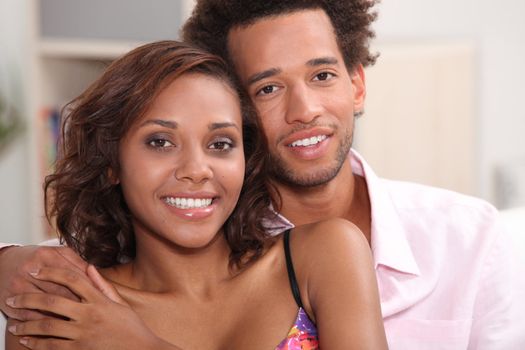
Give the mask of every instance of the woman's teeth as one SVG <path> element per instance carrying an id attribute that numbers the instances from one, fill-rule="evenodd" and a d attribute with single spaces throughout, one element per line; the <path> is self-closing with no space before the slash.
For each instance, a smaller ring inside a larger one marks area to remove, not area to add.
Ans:
<path id="1" fill-rule="evenodd" d="M 302 147 L 314 145 L 326 139 L 328 137 L 325 135 L 321 135 L 319 136 L 314 136 L 312 137 L 299 140 L 293 142 L 291 145 L 293 147 L 304 146 Z"/>
<path id="2" fill-rule="evenodd" d="M 167 197 L 163 199 L 168 205 L 173 206 L 180 209 L 189 209 L 202 208 L 210 206 L 212 202 L 212 198 L 201 198 L 203 199 L 195 198 L 189 198 L 171 197 Z"/>

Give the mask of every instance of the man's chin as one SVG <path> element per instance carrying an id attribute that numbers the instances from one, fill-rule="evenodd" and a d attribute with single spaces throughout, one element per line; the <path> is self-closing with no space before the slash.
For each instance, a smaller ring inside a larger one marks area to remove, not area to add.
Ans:
<path id="1" fill-rule="evenodd" d="M 309 172 L 305 171 L 301 172 L 281 168 L 272 170 L 273 177 L 280 183 L 288 187 L 305 188 L 311 188 L 326 185 L 336 177 L 339 172 L 341 167 L 332 167 L 334 168 L 319 170 L 319 169 Z"/>

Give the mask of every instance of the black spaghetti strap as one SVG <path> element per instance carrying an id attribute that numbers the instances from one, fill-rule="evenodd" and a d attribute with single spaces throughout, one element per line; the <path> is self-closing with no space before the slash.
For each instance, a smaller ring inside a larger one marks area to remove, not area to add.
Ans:
<path id="1" fill-rule="evenodd" d="M 300 292 L 296 278 L 291 257 L 290 250 L 289 242 L 290 228 L 284 234 L 283 240 L 287 269 L 290 285 L 294 299 L 299 307 L 304 309 L 300 294 Z"/>

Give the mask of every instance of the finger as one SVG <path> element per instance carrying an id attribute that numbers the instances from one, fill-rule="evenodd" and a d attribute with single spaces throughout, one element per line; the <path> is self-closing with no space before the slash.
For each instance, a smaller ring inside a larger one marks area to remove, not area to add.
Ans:
<path id="1" fill-rule="evenodd" d="M 68 339 L 76 339 L 80 332 L 77 326 L 71 322 L 54 318 L 45 318 L 40 320 L 35 321 L 19 322 L 10 324 L 7 329 L 11 334 L 18 336 L 39 336 L 58 337 Z"/>
<path id="2" fill-rule="evenodd" d="M 122 305 L 129 306 L 127 302 L 122 298 L 114 286 L 103 278 L 98 271 L 93 265 L 89 265 L 87 269 L 87 274 L 90 279 L 102 294 L 114 302 L 118 303 Z"/>
<path id="3" fill-rule="evenodd" d="M 36 350 L 65 350 L 74 349 L 74 341 L 65 339 L 46 338 L 22 337 L 19 342 L 25 347 L 29 349 Z"/>
<path id="4" fill-rule="evenodd" d="M 70 248 L 66 247 L 60 247 L 56 249 L 56 251 L 63 259 L 69 263 L 69 265 L 73 266 L 82 272 L 85 272 L 88 266 L 88 263 L 82 259 L 79 255 Z"/>
<path id="5" fill-rule="evenodd" d="M 9 306 L 6 303 L 5 307 L 2 308 L 7 317 L 15 320 L 22 321 L 37 320 L 46 317 L 44 314 L 35 310 L 23 309 L 19 309 L 13 308 Z"/>
<path id="6" fill-rule="evenodd" d="M 100 297 L 100 293 L 87 276 L 83 273 L 69 269 L 51 268 L 44 267 L 38 271 L 31 273 L 31 276 L 36 279 L 51 282 L 62 285 L 68 288 L 79 297 L 83 300 L 89 301 L 93 301 Z"/>
<path id="7" fill-rule="evenodd" d="M 35 292 L 38 290 L 54 294 L 61 295 L 72 298 L 76 298 L 70 290 L 56 284 L 44 281 L 40 281 L 30 278 L 29 273 L 37 271 L 43 267 L 52 267 L 69 268 L 84 274 L 87 264 L 68 247 L 53 247 L 27 246 L 25 247 L 10 247 L 2 250 L 0 265 L 0 297 L 2 301 L 6 298 L 18 294 Z M 0 309 L 3 310 L 4 303 L 0 303 Z"/>
<path id="8" fill-rule="evenodd" d="M 1 292 L 2 297 L 0 300 L 0 310 L 9 318 L 23 321 L 24 320 L 28 320 L 41 318 L 44 316 L 37 312 L 31 310 L 17 309 L 12 308 L 5 303 L 6 299 L 14 296 L 13 292 L 19 292 L 27 290 L 28 293 L 35 293 L 40 292 L 39 288 L 27 281 L 18 278 L 16 281 L 12 282 L 10 286 L 11 290 L 5 290 Z M 30 276 L 26 277 L 29 278 Z"/>
<path id="9" fill-rule="evenodd" d="M 47 247 L 47 250 L 43 248 L 35 253 L 40 262 L 41 263 L 31 269 L 26 269 L 29 274 L 34 273 L 44 267 L 59 268 L 68 269 L 79 273 L 85 275 L 86 269 L 88 264 L 70 248 L 66 247 Z M 32 279 L 32 283 L 44 292 L 63 296 L 78 301 L 79 299 L 70 289 L 66 288 L 62 285 L 42 280 L 38 280 Z M 31 291 L 23 291 L 27 293 Z"/>
<path id="10" fill-rule="evenodd" d="M 31 293 L 19 295 L 8 299 L 5 301 L 10 307 L 15 308 L 29 309 L 38 310 L 42 312 L 46 312 L 72 319 L 77 319 L 76 315 L 81 311 L 82 304 L 59 296 L 41 293 Z"/>
<path id="11" fill-rule="evenodd" d="M 45 249 L 41 247 L 28 246 L 24 247 L 9 247 L 1 250 L 0 259 L 0 310 L 10 317 L 20 319 L 24 317 L 29 317 L 36 314 L 29 312 L 24 312 L 7 307 L 4 300 L 17 294 L 38 292 L 40 289 L 34 282 L 38 282 L 30 277 L 28 272 L 33 270 L 37 266 L 42 263 L 43 255 L 40 251 Z M 64 290 L 72 294 L 68 289 L 61 287 Z"/>
<path id="12" fill-rule="evenodd" d="M 33 283 L 37 290 L 39 292 L 51 294 L 58 295 L 68 298 L 75 301 L 80 301 L 80 298 L 68 288 L 62 285 L 47 281 L 32 279 Z M 30 290 L 26 292 L 31 292 Z"/>

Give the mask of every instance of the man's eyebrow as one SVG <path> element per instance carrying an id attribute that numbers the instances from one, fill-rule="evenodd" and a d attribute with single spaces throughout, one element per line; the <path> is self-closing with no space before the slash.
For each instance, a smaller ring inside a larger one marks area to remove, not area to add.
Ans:
<path id="1" fill-rule="evenodd" d="M 306 64 L 313 67 L 323 65 L 336 65 L 338 64 L 338 60 L 334 57 L 321 57 L 319 58 L 315 58 L 308 61 L 307 62 Z"/>
<path id="2" fill-rule="evenodd" d="M 224 122 L 220 123 L 213 123 L 208 126 L 209 131 L 213 131 L 219 129 L 232 127 L 238 129 L 239 129 L 237 125 L 234 123 L 227 122 Z"/>
<path id="3" fill-rule="evenodd" d="M 148 120 L 147 120 L 140 125 L 140 127 L 142 127 L 146 125 L 153 124 L 158 125 L 172 129 L 176 129 L 178 128 L 178 124 L 174 121 L 170 121 L 158 119 L 150 119 Z"/>
<path id="4" fill-rule="evenodd" d="M 272 76 L 279 74 L 281 71 L 281 69 L 276 68 L 273 68 L 269 69 L 253 75 L 248 79 L 248 85 L 251 85 L 259 81 Z"/>
<path id="5" fill-rule="evenodd" d="M 259 81 L 264 79 L 278 74 L 282 72 L 282 70 L 278 68 L 272 68 L 253 75 L 248 79 L 248 85 L 251 85 Z M 323 65 L 336 65 L 340 62 L 334 57 L 322 57 L 316 58 L 310 60 L 306 62 L 307 65 L 313 67 Z"/>

